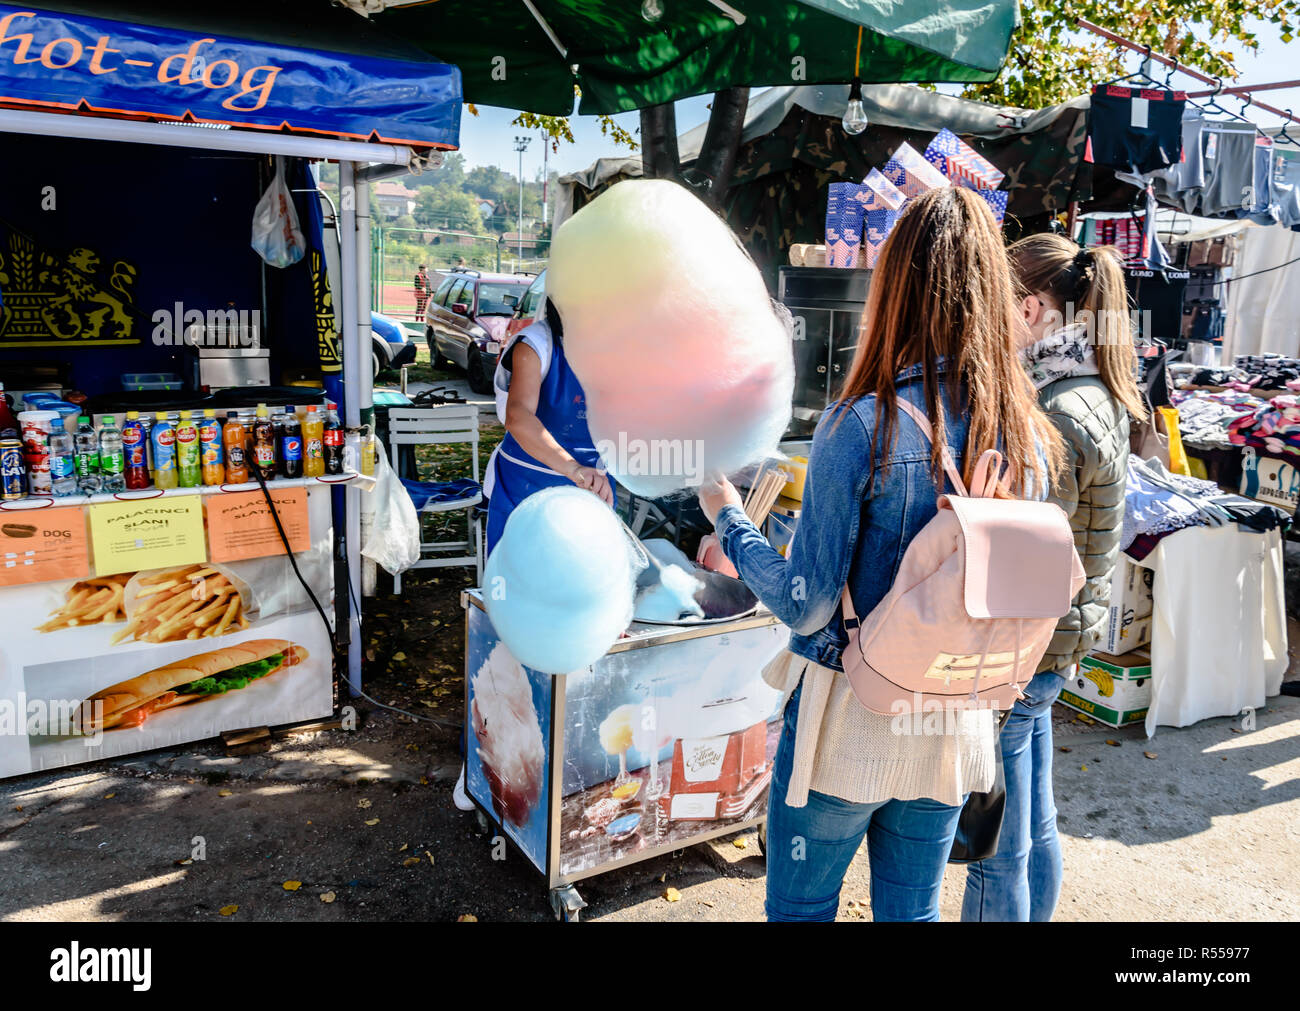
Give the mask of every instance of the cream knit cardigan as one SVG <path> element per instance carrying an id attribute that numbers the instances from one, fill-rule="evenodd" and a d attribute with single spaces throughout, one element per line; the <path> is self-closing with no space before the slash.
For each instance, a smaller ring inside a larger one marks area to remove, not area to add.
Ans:
<path id="1" fill-rule="evenodd" d="M 785 801 L 789 807 L 805 807 L 809 789 L 856 803 L 930 798 L 944 804 L 960 805 L 967 793 L 988 791 L 993 785 L 996 772 L 994 714 L 989 710 L 942 712 L 912 716 L 884 716 L 869 711 L 855 698 L 844 674 L 784 650 L 762 671 L 765 682 L 788 696 L 803 681 L 797 720 L 793 769 Z"/>

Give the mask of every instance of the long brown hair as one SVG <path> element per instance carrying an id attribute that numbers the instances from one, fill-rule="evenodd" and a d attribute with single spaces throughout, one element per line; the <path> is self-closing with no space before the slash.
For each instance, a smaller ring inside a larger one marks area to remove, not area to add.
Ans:
<path id="1" fill-rule="evenodd" d="M 1037 395 L 1017 355 L 1015 337 L 1020 324 L 1009 264 L 999 228 L 983 198 L 961 187 L 942 187 L 913 200 L 886 241 L 871 282 L 855 357 L 838 400 L 841 406 L 874 393 L 878 404 L 874 442 L 886 461 L 897 430 L 896 374 L 911 365 L 922 364 L 925 408 L 934 430 L 931 458 L 934 481 L 942 488 L 941 449 L 946 443 L 945 405 L 940 403 L 937 361 L 942 357 L 948 365 L 947 409 L 969 412 L 970 420 L 964 456 L 967 481 L 981 453 L 998 448 L 1012 467 L 1012 490 L 1023 496 L 1031 487 L 1041 489 L 1058 473 L 1064 458 L 1062 439 L 1038 406 Z"/>
<path id="2" fill-rule="evenodd" d="M 1100 376 L 1112 394 L 1137 420 L 1145 420 L 1148 411 L 1135 381 L 1136 352 L 1120 253 L 1114 246 L 1083 249 L 1060 234 L 1044 233 L 1021 238 L 1007 250 L 1017 279 L 1025 295 L 1045 295 L 1068 316 L 1088 325 Z"/>

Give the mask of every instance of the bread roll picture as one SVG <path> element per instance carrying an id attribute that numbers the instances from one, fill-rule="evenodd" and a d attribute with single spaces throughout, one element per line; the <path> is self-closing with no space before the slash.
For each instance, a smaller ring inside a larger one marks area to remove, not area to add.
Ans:
<path id="1" fill-rule="evenodd" d="M 209 700 L 243 688 L 251 683 L 303 662 L 309 653 L 301 646 L 284 639 L 258 639 L 191 656 L 144 673 L 99 691 L 85 700 L 83 712 L 93 713 L 102 704 L 102 714 L 87 717 L 85 733 L 141 726 L 153 714 L 175 707 Z"/>

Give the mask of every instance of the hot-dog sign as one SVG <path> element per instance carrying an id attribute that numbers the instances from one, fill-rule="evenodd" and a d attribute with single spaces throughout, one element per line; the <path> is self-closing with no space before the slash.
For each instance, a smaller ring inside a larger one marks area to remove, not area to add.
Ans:
<path id="1" fill-rule="evenodd" d="M 35 510 L 8 510 L 0 513 L 0 587 L 63 579 L 80 579 L 90 574 L 84 513 L 81 508 L 55 508 Z"/>

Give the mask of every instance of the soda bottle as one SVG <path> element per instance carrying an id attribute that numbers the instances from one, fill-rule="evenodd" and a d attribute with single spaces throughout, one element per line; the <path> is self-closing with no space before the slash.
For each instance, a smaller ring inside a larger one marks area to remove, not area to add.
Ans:
<path id="1" fill-rule="evenodd" d="M 123 442 L 121 431 L 117 428 L 114 416 L 107 415 L 103 418 L 99 434 L 99 457 L 101 476 L 101 490 L 105 492 L 116 492 L 125 490 Z"/>
<path id="2" fill-rule="evenodd" d="M 78 430 L 74 439 L 75 451 L 75 470 L 78 487 L 84 494 L 94 494 L 100 490 L 102 483 L 100 474 L 98 438 L 89 417 L 83 415 L 78 418 Z"/>
<path id="3" fill-rule="evenodd" d="M 227 415 L 222 434 L 226 455 L 225 480 L 233 484 L 247 483 L 250 479 L 246 447 L 249 435 L 239 412 L 232 411 Z"/>
<path id="4" fill-rule="evenodd" d="M 63 425 L 56 423 L 50 437 L 49 464 L 53 495 L 59 497 L 75 494 L 78 489 L 76 473 L 74 440 Z"/>
<path id="5" fill-rule="evenodd" d="M 201 482 L 201 473 L 199 439 L 198 431 L 192 419 L 192 411 L 182 409 L 175 433 L 176 457 L 179 483 L 179 487 L 198 487 Z"/>
<path id="6" fill-rule="evenodd" d="M 225 476 L 223 461 L 223 431 L 213 409 L 205 409 L 203 418 L 198 425 L 202 471 L 202 480 L 204 485 L 218 485 L 224 482 Z"/>
<path id="7" fill-rule="evenodd" d="M 0 439 L 20 439 L 20 427 L 12 408 L 9 395 L 4 392 L 3 384 L 0 384 Z"/>
<path id="8" fill-rule="evenodd" d="M 154 458 L 154 482 L 159 489 L 177 488 L 179 480 L 176 449 L 176 431 L 170 421 L 166 412 L 160 411 L 155 414 L 155 421 L 150 432 Z"/>
<path id="9" fill-rule="evenodd" d="M 147 447 L 149 436 L 147 427 L 137 411 L 128 411 L 122 433 L 124 460 L 124 478 L 125 486 L 129 491 L 147 488 L 151 483 L 151 476 L 148 464 L 149 455 Z"/>
<path id="10" fill-rule="evenodd" d="M 301 478 L 304 472 L 304 453 L 302 429 L 296 414 L 286 409 L 282 415 L 280 467 L 283 476 L 289 478 Z"/>
<path id="11" fill-rule="evenodd" d="M 344 447 L 345 443 L 344 432 L 336 411 L 336 403 L 328 402 L 323 434 L 325 472 L 329 474 L 342 474 L 344 467 Z"/>
<path id="12" fill-rule="evenodd" d="M 274 430 L 267 406 L 259 403 L 253 428 L 254 465 L 258 467 L 264 480 L 273 480 L 276 475 L 276 450 Z"/>
<path id="13" fill-rule="evenodd" d="M 308 405 L 302 424 L 304 449 L 304 472 L 307 477 L 321 477 L 325 472 L 324 445 L 323 441 L 324 423 L 316 405 Z"/>

